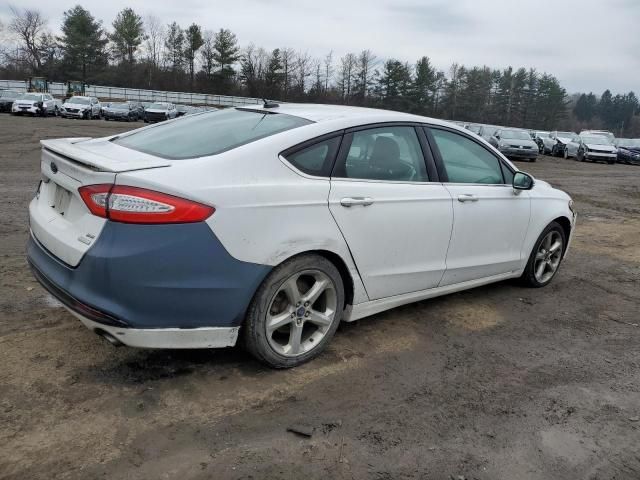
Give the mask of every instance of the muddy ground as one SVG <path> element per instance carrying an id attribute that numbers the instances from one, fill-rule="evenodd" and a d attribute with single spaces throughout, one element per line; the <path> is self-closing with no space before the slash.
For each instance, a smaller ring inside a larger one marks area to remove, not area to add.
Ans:
<path id="1" fill-rule="evenodd" d="M 39 178 L 39 142 L 40 138 L 105 135 L 132 128 L 131 124 L 56 119 L 18 118 L 0 115 L 0 478 L 7 479 L 271 479 L 328 478 L 543 479 L 560 478 L 639 479 L 640 471 L 640 167 L 581 163 L 546 157 L 520 167 L 568 191 L 576 201 L 580 221 L 569 257 L 551 286 L 536 291 L 506 282 L 396 309 L 340 328 L 327 353 L 300 368 L 287 371 L 268 370 L 239 349 L 212 351 L 147 351 L 113 347 L 86 329 L 47 295 L 29 273 L 23 252 L 28 233 L 27 206 Z M 311 438 L 300 437 L 286 430 L 296 423 L 314 428 Z"/>

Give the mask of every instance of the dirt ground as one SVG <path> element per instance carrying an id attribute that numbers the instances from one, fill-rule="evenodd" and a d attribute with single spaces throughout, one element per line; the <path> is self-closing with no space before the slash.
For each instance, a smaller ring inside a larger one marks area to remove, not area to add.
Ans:
<path id="1" fill-rule="evenodd" d="M 86 329 L 40 288 L 29 272 L 24 255 L 28 232 L 27 207 L 39 179 L 39 139 L 57 137 L 101 136 L 133 128 L 125 123 L 0 116 L 0 479 L 309 479 L 322 478 L 547 479 L 556 478 L 639 479 L 640 469 L 640 167 L 581 163 L 546 157 L 519 167 L 571 193 L 579 212 L 579 224 L 569 257 L 550 287 L 527 290 L 510 281 L 403 307 L 341 327 L 325 355 L 299 368 L 283 372 L 265 368 L 239 349 L 212 351 L 148 351 L 113 347 Z M 314 428 L 310 439 L 286 431 L 297 424 Z"/>

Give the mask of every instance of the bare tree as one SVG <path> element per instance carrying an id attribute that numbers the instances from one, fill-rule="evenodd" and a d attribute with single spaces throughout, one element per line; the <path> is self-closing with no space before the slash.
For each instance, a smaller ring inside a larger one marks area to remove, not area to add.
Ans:
<path id="1" fill-rule="evenodd" d="M 376 56 L 368 49 L 362 51 L 357 57 L 355 77 L 354 94 L 359 104 L 364 105 L 370 89 L 372 87 L 374 70 L 376 62 Z"/>
<path id="2" fill-rule="evenodd" d="M 290 48 L 281 48 L 282 74 L 282 82 L 283 100 L 287 100 L 291 87 L 292 83 L 292 79 L 295 74 L 296 64 L 295 59 L 296 53 Z"/>
<path id="3" fill-rule="evenodd" d="M 161 59 L 162 58 L 165 35 L 165 29 L 164 25 L 159 18 L 150 14 L 144 17 L 145 33 L 145 47 L 149 61 L 155 68 L 159 68 Z"/>
<path id="4" fill-rule="evenodd" d="M 216 54 L 215 47 L 215 33 L 209 30 L 205 30 L 203 33 L 203 44 L 200 53 L 202 64 L 202 69 L 207 79 L 211 80 L 216 66 L 216 62 L 215 58 Z"/>
<path id="5" fill-rule="evenodd" d="M 18 39 L 20 43 L 20 47 L 30 66 L 34 70 L 39 72 L 42 68 L 42 53 L 46 46 L 44 44 L 48 37 L 46 34 L 46 19 L 43 18 L 40 12 L 36 10 L 24 9 L 21 10 L 11 6 L 12 17 L 13 17 L 9 25 L 9 31 L 13 33 Z"/>
<path id="6" fill-rule="evenodd" d="M 312 63 L 312 59 L 307 52 L 303 53 L 301 52 L 297 54 L 295 63 L 296 67 L 295 83 L 295 87 L 299 95 L 302 96 L 306 91 L 306 87 L 307 79 L 311 74 L 313 66 Z"/>
<path id="7" fill-rule="evenodd" d="M 324 89 L 325 93 L 328 91 L 329 87 L 330 80 L 333 75 L 334 71 L 333 62 L 333 51 L 331 51 L 324 57 Z"/>
<path id="8" fill-rule="evenodd" d="M 352 53 L 348 53 L 340 59 L 340 68 L 339 72 L 338 85 L 340 89 L 342 101 L 346 104 L 348 104 L 352 94 L 355 71 L 357 63 L 357 59 L 356 55 Z"/>

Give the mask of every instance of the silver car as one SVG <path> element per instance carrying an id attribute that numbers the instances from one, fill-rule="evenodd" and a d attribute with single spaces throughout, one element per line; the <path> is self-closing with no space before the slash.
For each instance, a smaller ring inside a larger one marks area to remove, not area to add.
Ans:
<path id="1" fill-rule="evenodd" d="M 579 137 L 576 133 L 572 132 L 552 131 L 548 137 L 551 145 L 550 152 L 552 156 L 564 156 L 564 158 L 575 157 L 580 143 Z"/>
<path id="2" fill-rule="evenodd" d="M 580 136 L 586 135 L 588 136 L 597 135 L 604 136 L 608 139 L 611 144 L 613 144 L 615 140 L 615 137 L 613 133 L 609 131 L 605 130 L 584 130 L 580 132 Z"/>
<path id="3" fill-rule="evenodd" d="M 521 159 L 535 162 L 538 154 L 538 145 L 532 139 L 530 134 L 526 130 L 512 129 L 499 129 L 490 137 L 489 142 L 508 158 L 513 159 Z"/>
<path id="4" fill-rule="evenodd" d="M 588 160 L 593 161 L 605 161 L 610 164 L 614 164 L 617 159 L 617 148 L 603 135 L 592 134 L 590 135 L 580 135 L 580 143 L 576 157 L 577 160 L 582 161 Z"/>

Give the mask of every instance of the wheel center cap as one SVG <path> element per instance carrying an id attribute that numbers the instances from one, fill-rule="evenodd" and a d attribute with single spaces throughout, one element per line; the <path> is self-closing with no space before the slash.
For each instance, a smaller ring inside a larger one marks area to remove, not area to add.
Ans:
<path id="1" fill-rule="evenodd" d="M 304 307 L 299 307 L 296 311 L 296 316 L 302 318 L 300 317 L 304 317 L 306 310 Z"/>

